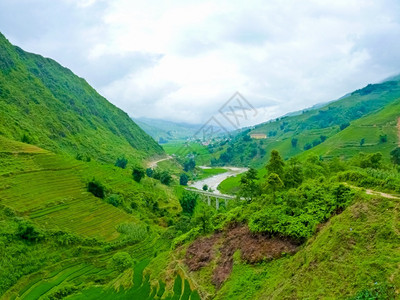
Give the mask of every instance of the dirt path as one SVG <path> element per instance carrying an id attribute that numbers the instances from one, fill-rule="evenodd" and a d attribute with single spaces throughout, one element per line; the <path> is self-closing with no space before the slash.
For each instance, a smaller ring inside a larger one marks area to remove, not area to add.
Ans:
<path id="1" fill-rule="evenodd" d="M 390 199 L 399 199 L 400 201 L 400 197 L 396 195 L 385 193 L 369 189 L 367 189 L 366 188 L 365 193 L 369 195 L 374 195 L 379 196 Z M 348 184 L 349 183 L 343 183 L 351 188 L 359 190 L 363 189 L 364 188 L 360 187 Z"/>
<path id="2" fill-rule="evenodd" d="M 163 161 L 172 159 L 173 157 L 168 155 L 167 157 L 160 159 L 148 162 L 147 165 L 148 168 L 152 168 L 152 169 L 156 168 L 158 163 Z"/>

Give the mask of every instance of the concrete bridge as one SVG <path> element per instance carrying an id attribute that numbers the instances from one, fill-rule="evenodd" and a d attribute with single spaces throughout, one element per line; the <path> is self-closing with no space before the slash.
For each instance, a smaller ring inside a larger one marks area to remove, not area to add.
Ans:
<path id="1" fill-rule="evenodd" d="M 225 204 L 225 207 L 227 207 L 228 203 L 229 200 L 236 199 L 236 197 L 234 196 L 222 194 L 218 194 L 206 191 L 195 189 L 185 188 L 185 190 L 195 193 L 200 194 L 200 195 L 204 201 L 207 200 L 207 203 L 210 207 L 211 205 L 211 199 L 214 198 L 215 198 L 216 202 L 216 208 L 218 211 L 220 204 L 220 200 L 223 200 Z M 244 198 L 239 198 L 242 200 L 244 200 Z"/>

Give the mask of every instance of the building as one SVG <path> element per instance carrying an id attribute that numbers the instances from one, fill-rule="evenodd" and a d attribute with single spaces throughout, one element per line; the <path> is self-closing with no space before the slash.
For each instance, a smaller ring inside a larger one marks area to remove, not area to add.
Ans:
<path id="1" fill-rule="evenodd" d="M 266 134 L 258 133 L 252 133 L 254 134 L 250 134 L 250 137 L 253 139 L 265 139 L 267 138 Z"/>

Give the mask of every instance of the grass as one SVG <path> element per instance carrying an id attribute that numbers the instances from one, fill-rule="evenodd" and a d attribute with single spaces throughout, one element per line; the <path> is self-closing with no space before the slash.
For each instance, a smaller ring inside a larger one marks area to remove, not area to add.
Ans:
<path id="1" fill-rule="evenodd" d="M 221 289 L 217 295 L 216 299 L 229 299 L 233 298 L 250 299 L 268 298 L 273 299 L 292 299 L 296 298 L 327 299 L 349 298 L 364 290 L 372 290 L 376 284 L 400 286 L 400 276 L 398 266 L 400 262 L 400 251 L 397 246 L 400 241 L 399 223 L 400 219 L 398 213 L 400 206 L 398 200 L 374 197 L 363 196 L 341 214 L 333 218 L 293 256 L 253 266 L 240 263 L 236 263 L 230 278 Z"/>
<path id="2" fill-rule="evenodd" d="M 199 168 L 197 169 L 196 170 L 196 180 L 201 180 L 209 177 L 227 172 L 227 170 L 223 168 L 204 168 Z"/>

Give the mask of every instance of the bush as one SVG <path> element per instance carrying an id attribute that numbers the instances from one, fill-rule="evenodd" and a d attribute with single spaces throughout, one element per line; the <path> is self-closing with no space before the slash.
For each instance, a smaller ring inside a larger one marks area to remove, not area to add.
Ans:
<path id="1" fill-rule="evenodd" d="M 188 182 L 189 179 L 187 175 L 183 173 L 183 174 L 180 175 L 180 185 L 185 186 L 187 186 Z"/>
<path id="2" fill-rule="evenodd" d="M 21 220 L 18 225 L 16 235 L 20 238 L 24 240 L 32 242 L 36 242 L 42 239 L 43 237 L 42 233 L 31 223 L 27 221 L 23 220 Z"/>
<path id="3" fill-rule="evenodd" d="M 206 184 L 204 184 L 202 188 L 205 192 L 206 191 L 208 190 L 208 185 Z"/>
<path id="4" fill-rule="evenodd" d="M 153 174 L 154 172 L 152 168 L 147 168 L 146 171 L 146 175 L 151 178 L 153 177 Z"/>
<path id="5" fill-rule="evenodd" d="M 105 189 L 103 185 L 101 183 L 94 179 L 87 184 L 87 191 L 91 193 L 96 197 L 104 199 L 105 195 Z"/>
<path id="6" fill-rule="evenodd" d="M 121 272 L 131 267 L 132 267 L 133 263 L 131 256 L 126 252 L 116 252 L 118 253 L 114 254 L 109 263 L 109 266 L 110 268 L 118 271 Z"/>
<path id="7" fill-rule="evenodd" d="M 115 161 L 115 166 L 119 167 L 123 169 L 125 169 L 128 163 L 128 160 L 124 157 L 120 157 L 122 158 L 117 158 L 116 163 Z"/>
<path id="8" fill-rule="evenodd" d="M 145 171 L 142 167 L 138 166 L 134 166 L 136 167 L 133 167 L 132 171 L 132 175 L 134 180 L 139 183 L 141 180 L 145 175 Z"/>
<path id="9" fill-rule="evenodd" d="M 198 194 L 191 192 L 188 191 L 184 191 L 181 198 L 179 200 L 180 204 L 182 208 L 183 213 L 187 214 L 191 216 L 193 213 L 197 202 L 198 196 Z"/>
<path id="10" fill-rule="evenodd" d="M 122 204 L 123 200 L 121 196 L 117 194 L 113 194 L 109 195 L 106 199 L 106 202 L 116 207 L 117 207 Z"/>

